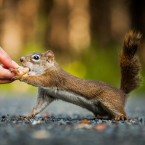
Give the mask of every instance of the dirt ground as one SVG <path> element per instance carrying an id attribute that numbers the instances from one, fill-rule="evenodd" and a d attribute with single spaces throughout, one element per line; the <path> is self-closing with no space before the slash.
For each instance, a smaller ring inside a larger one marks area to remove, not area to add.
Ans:
<path id="1" fill-rule="evenodd" d="M 54 145 L 89 145 L 95 144 L 96 145 L 104 145 L 108 144 L 113 145 L 144 145 L 145 143 L 145 99 L 129 99 L 126 106 L 126 110 L 128 117 L 128 121 L 119 121 L 101 120 L 94 117 L 92 113 L 86 110 L 74 105 L 65 102 L 59 101 L 54 102 L 48 107 L 40 114 L 36 117 L 28 120 L 27 119 L 21 120 L 19 115 L 25 115 L 30 113 L 34 104 L 36 100 L 36 97 L 23 96 L 18 98 L 16 97 L 12 98 L 4 96 L 0 96 L 0 145 L 43 145 L 47 144 Z"/>

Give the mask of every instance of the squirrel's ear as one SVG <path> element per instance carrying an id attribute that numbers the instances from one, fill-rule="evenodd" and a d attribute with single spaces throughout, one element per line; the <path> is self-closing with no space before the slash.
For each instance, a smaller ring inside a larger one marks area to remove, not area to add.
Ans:
<path id="1" fill-rule="evenodd" d="M 48 50 L 45 54 L 46 57 L 48 57 L 48 61 L 50 61 L 50 62 L 54 60 L 54 53 L 50 50 Z"/>

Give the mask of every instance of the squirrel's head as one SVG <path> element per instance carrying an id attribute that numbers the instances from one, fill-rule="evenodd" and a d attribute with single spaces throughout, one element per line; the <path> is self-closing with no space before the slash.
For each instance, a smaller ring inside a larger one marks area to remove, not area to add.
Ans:
<path id="1" fill-rule="evenodd" d="M 37 75 L 42 73 L 48 69 L 54 69 L 54 53 L 50 50 L 49 50 L 44 53 L 36 52 L 38 53 L 32 53 L 25 56 L 22 56 L 20 59 L 22 66 L 30 68 L 29 69 L 29 73 L 27 74 L 32 75 Z"/>

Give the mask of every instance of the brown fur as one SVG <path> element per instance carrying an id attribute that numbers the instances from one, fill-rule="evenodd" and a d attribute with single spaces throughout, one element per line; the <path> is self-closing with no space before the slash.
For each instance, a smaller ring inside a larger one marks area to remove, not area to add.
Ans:
<path id="1" fill-rule="evenodd" d="M 140 78 L 139 74 L 140 70 L 140 64 L 137 54 L 136 56 L 136 52 L 138 48 L 140 43 L 141 35 L 139 33 L 135 33 L 132 31 L 131 31 L 125 36 L 124 41 L 124 46 L 122 52 L 120 61 L 121 73 L 121 86 L 120 88 L 127 94 L 139 86 L 140 82 Z"/>
<path id="2" fill-rule="evenodd" d="M 30 54 L 24 57 L 25 58 L 23 62 L 22 61 L 23 66 L 27 66 L 26 63 L 29 62 L 33 63 L 33 65 L 41 65 L 43 59 L 43 64 L 46 69 L 44 72 L 37 75 L 31 76 L 19 76 L 16 78 L 27 83 L 34 86 L 42 88 L 48 88 L 46 87 L 57 88 L 59 92 L 59 90 L 64 90 L 80 96 L 89 102 L 89 101 L 93 102 L 93 107 L 87 104 L 80 102 L 78 104 L 83 107 L 91 111 L 97 116 L 100 118 L 112 119 L 119 120 L 123 120 L 127 119 L 126 112 L 125 114 L 124 108 L 126 95 L 132 90 L 136 88 L 138 85 L 140 80 L 138 76 L 140 65 L 138 61 L 137 57 L 135 54 L 139 44 L 140 36 L 141 35 L 131 32 L 129 32 L 125 37 L 123 50 L 121 56 L 120 63 L 122 76 L 121 83 L 121 89 L 118 89 L 111 86 L 103 82 L 97 81 L 92 81 L 79 78 L 76 77 L 66 72 L 60 68 L 58 64 L 54 61 L 54 56 L 53 52 L 49 51 L 45 53 L 35 53 L 41 55 L 41 62 L 34 62 L 32 58 L 34 54 Z M 40 112 L 40 102 L 46 102 L 41 100 L 42 101 L 38 101 L 38 105 L 35 106 L 32 112 L 29 116 L 30 117 L 39 113 Z M 51 98 L 48 94 L 45 96 L 49 97 L 50 102 L 51 102 L 55 99 L 53 95 Z M 45 91 L 41 89 L 41 93 L 42 91 L 45 95 Z M 76 103 L 72 101 L 71 103 Z M 47 61 L 49 62 L 47 65 Z M 41 98 L 40 96 L 39 99 Z"/>

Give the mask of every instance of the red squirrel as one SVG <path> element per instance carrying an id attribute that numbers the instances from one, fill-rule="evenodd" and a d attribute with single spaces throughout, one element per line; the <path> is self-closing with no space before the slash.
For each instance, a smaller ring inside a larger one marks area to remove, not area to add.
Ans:
<path id="1" fill-rule="evenodd" d="M 140 43 L 141 35 L 132 31 L 131 31 L 125 35 L 124 41 L 124 45 L 120 56 L 121 78 L 121 84 L 119 89 L 111 86 L 105 83 L 100 81 L 88 80 L 82 79 L 72 75 L 61 68 L 55 60 L 54 53 L 50 50 L 44 53 L 39 53 L 41 52 L 29 54 L 20 58 L 20 60 L 24 70 L 28 71 L 28 76 L 19 74 L 19 69 L 12 69 L 10 70 L 16 73 L 15 79 L 19 80 L 28 84 L 38 87 L 38 96 L 36 104 L 33 109 L 31 113 L 27 116 L 22 116 L 22 118 L 30 118 L 36 115 L 45 109 L 49 104 L 55 100 L 59 99 L 65 101 L 78 105 L 89 110 L 94 113 L 97 118 L 103 119 L 122 120 L 126 120 L 127 118 L 124 108 L 127 96 L 133 90 L 139 86 L 140 80 L 139 71 L 140 73 L 140 64 L 136 53 Z"/>

